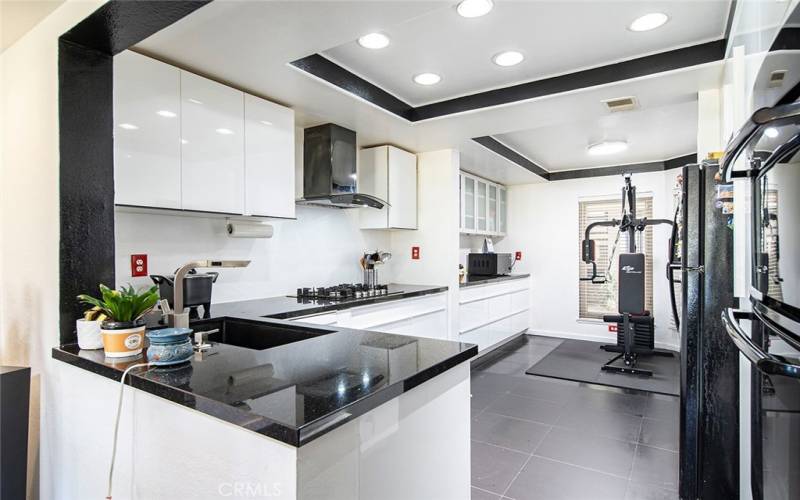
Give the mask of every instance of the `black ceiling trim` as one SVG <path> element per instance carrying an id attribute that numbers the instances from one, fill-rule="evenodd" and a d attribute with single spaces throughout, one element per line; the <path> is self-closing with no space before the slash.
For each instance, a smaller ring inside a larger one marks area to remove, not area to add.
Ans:
<path id="1" fill-rule="evenodd" d="M 398 116 L 407 120 L 411 120 L 412 106 L 386 91 L 319 54 L 312 55 L 293 61 L 291 65 L 344 90 Z"/>
<path id="2" fill-rule="evenodd" d="M 434 118 L 445 115 L 501 105 L 625 80 L 722 60 L 725 53 L 725 39 L 700 44 L 642 57 L 600 67 L 520 84 L 438 102 L 414 108 L 411 121 L 417 121 Z"/>
<path id="3" fill-rule="evenodd" d="M 785 50 L 796 50 L 800 49 L 800 27 L 787 27 L 780 30 L 773 43 L 770 48 L 770 52 Z"/>
<path id="4" fill-rule="evenodd" d="M 624 173 L 637 173 L 669 170 L 683 166 L 687 164 L 696 162 L 696 153 L 681 156 L 660 161 L 601 167 L 561 171 L 548 171 L 530 159 L 505 145 L 493 137 L 489 136 L 475 137 L 472 140 L 493 152 L 514 163 L 549 181 L 554 181 L 594 177 L 614 175 L 620 175 Z"/>
<path id="5" fill-rule="evenodd" d="M 60 207 L 59 284 L 60 343 L 64 344 L 76 341 L 75 319 L 81 317 L 84 308 L 77 303 L 76 296 L 80 293 L 96 293 L 99 283 L 114 287 L 115 283 L 113 109 L 113 55 L 146 38 L 205 5 L 207 1 L 150 0 L 146 1 L 110 0 L 59 38 L 58 67 L 59 107 L 59 203 Z"/>
<path id="6" fill-rule="evenodd" d="M 491 136 L 474 137 L 472 140 L 508 160 L 547 180 L 550 180 L 550 173 L 546 170 L 531 160 L 508 147 Z"/>
<path id="7" fill-rule="evenodd" d="M 632 164 L 584 169 L 552 172 L 550 174 L 550 180 L 554 181 L 594 177 L 617 175 L 621 175 L 624 173 L 639 173 L 665 171 L 684 166 L 684 165 L 696 162 L 696 153 L 690 154 L 661 161 L 648 162 Z"/>
<path id="8" fill-rule="evenodd" d="M 495 106 L 616 82 L 649 75 L 722 60 L 725 54 L 726 41 L 721 39 L 590 69 L 477 93 L 420 106 L 414 107 L 386 91 L 319 54 L 314 54 L 292 62 L 293 66 L 361 98 L 383 109 L 412 122 Z"/>

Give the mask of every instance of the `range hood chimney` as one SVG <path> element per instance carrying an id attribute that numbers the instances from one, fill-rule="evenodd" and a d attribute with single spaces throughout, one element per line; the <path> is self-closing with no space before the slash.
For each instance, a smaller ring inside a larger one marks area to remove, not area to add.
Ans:
<path id="1" fill-rule="evenodd" d="M 304 129 L 304 198 L 301 202 L 309 204 L 326 205 L 341 208 L 356 208 L 365 206 L 380 209 L 387 203 L 373 196 L 357 192 L 356 149 L 356 132 L 331 123 Z"/>

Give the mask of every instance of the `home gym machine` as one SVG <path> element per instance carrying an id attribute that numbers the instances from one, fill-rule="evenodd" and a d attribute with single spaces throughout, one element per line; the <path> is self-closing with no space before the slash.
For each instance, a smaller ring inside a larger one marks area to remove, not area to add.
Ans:
<path id="1" fill-rule="evenodd" d="M 603 315 L 603 322 L 617 324 L 617 343 L 613 345 L 602 345 L 601 349 L 618 354 L 602 366 L 602 370 L 610 372 L 636 375 L 648 377 L 653 375 L 652 371 L 636 366 L 639 356 L 674 356 L 670 351 L 661 350 L 654 347 L 654 318 L 645 307 L 645 254 L 637 251 L 637 236 L 642 237 L 646 227 L 665 224 L 675 227 L 675 222 L 667 219 L 636 218 L 636 187 L 631 184 L 631 174 L 625 173 L 622 191 L 622 218 L 591 223 L 587 226 L 582 244 L 582 262 L 591 265 L 591 276 L 579 279 L 596 284 L 605 284 L 607 279 L 605 275 L 598 275 L 595 259 L 595 241 L 590 238 L 591 231 L 598 227 L 618 227 L 617 235 L 609 258 L 610 267 L 621 234 L 627 234 L 627 253 L 620 253 L 618 265 L 618 315 Z M 672 264 L 672 243 L 675 233 L 673 229 L 673 236 L 670 240 L 670 262 L 668 266 L 668 275 Z M 614 364 L 621 358 L 625 365 Z"/>

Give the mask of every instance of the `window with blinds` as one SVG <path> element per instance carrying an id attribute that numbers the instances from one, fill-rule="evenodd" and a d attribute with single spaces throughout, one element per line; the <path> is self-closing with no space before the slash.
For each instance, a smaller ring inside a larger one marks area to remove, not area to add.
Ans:
<path id="1" fill-rule="evenodd" d="M 783 300 L 781 280 L 779 275 L 778 256 L 778 227 L 777 223 L 778 203 L 778 193 L 776 188 L 768 188 L 766 194 L 766 199 L 767 211 L 770 217 L 768 222 L 764 230 L 764 241 L 766 242 L 768 257 L 768 294 L 773 298 L 779 300 Z"/>
<path id="2" fill-rule="evenodd" d="M 595 259 L 598 275 L 606 275 L 606 283 L 600 284 L 584 281 L 579 281 L 579 319 L 602 319 L 603 314 L 618 314 L 617 301 L 617 275 L 618 257 L 620 253 L 627 253 L 628 241 L 627 233 L 618 235 L 618 227 L 597 227 L 592 230 L 591 237 L 595 242 Z M 583 240 L 586 228 L 591 223 L 621 218 L 622 206 L 620 197 L 604 199 L 579 201 L 579 242 Z M 653 227 L 647 227 L 641 237 L 637 236 L 637 251 L 645 253 L 645 303 L 648 310 L 652 311 L 652 286 L 653 280 L 652 267 Z M 653 206 L 652 196 L 642 196 L 637 199 L 637 218 L 652 218 Z M 581 277 L 591 276 L 591 265 L 582 262 L 579 248 L 579 265 Z M 616 252 L 612 251 L 616 243 Z"/>

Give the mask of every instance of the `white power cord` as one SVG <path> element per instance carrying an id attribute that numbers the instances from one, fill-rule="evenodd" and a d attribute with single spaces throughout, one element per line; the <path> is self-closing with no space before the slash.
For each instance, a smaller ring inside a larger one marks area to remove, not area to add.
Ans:
<path id="1" fill-rule="evenodd" d="M 116 416 L 113 437 L 112 451 L 108 479 L 108 488 L 106 500 L 112 500 L 112 491 L 113 475 L 115 460 L 119 425 L 121 414 L 126 375 L 135 368 L 148 367 L 150 363 L 140 363 L 127 367 L 122 375 L 120 382 L 120 389 Z"/>

